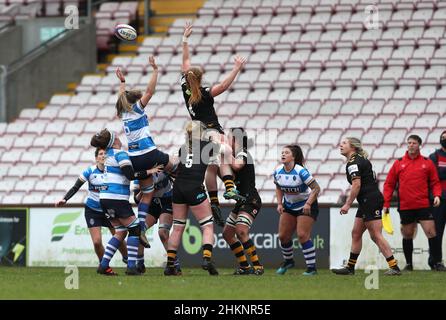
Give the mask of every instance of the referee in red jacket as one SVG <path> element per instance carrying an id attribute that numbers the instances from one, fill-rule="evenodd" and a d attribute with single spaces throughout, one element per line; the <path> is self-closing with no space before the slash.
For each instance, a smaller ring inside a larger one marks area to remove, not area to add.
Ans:
<path id="1" fill-rule="evenodd" d="M 403 249 L 407 266 L 403 269 L 409 271 L 413 270 L 412 256 L 413 250 L 413 239 L 417 226 L 417 222 L 419 222 L 429 241 L 429 248 L 433 261 L 433 269 L 437 271 L 446 271 L 445 267 L 441 261 L 440 242 L 437 240 L 434 220 L 431 209 L 431 205 L 429 195 L 430 190 L 434 196 L 434 207 L 440 206 L 440 199 L 442 192 L 441 186 L 436 169 L 432 161 L 428 158 L 423 157 L 420 153 L 420 147 L 422 143 L 422 139 L 416 135 L 412 135 L 407 138 L 408 149 L 405 156 L 395 161 L 386 179 L 384 186 L 384 212 L 388 212 L 393 193 L 396 186 L 398 190 L 399 204 L 398 209 L 401 221 L 401 230 L 403 238 Z"/>

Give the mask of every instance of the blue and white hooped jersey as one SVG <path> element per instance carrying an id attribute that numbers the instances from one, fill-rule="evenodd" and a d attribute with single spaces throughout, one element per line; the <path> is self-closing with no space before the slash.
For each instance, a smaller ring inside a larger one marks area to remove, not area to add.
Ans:
<path id="1" fill-rule="evenodd" d="M 156 145 L 151 137 L 148 118 L 140 104 L 140 100 L 132 106 L 132 111 L 128 112 L 124 111 L 122 115 L 122 119 L 125 133 L 128 141 L 128 151 L 130 156 L 136 156 L 144 154 L 156 149 Z"/>
<path id="2" fill-rule="evenodd" d="M 92 209 L 96 211 L 102 212 L 103 211 L 99 201 L 99 195 L 100 191 L 103 186 L 104 182 L 104 172 L 100 170 L 94 165 L 87 168 L 79 177 L 80 180 L 84 182 L 88 182 L 88 193 L 87 197 L 85 201 L 85 205 Z"/>
<path id="3" fill-rule="evenodd" d="M 123 173 L 120 166 L 127 165 L 131 165 L 131 162 L 129 156 L 126 151 L 122 150 L 114 149 L 107 149 L 106 152 L 105 168 L 104 177 L 104 186 L 101 190 L 100 195 L 100 199 L 129 200 L 130 192 L 130 182 Z"/>
<path id="4" fill-rule="evenodd" d="M 173 184 L 171 180 L 167 174 L 163 172 L 159 173 L 157 173 L 153 175 L 154 188 L 155 190 L 153 196 L 153 198 L 158 198 L 171 197 L 172 195 Z M 134 180 L 134 185 L 133 190 L 137 190 L 140 189 L 139 181 L 138 180 Z"/>
<path id="5" fill-rule="evenodd" d="M 311 193 L 311 190 L 308 186 L 314 179 L 308 170 L 301 166 L 296 164 L 294 168 L 289 172 L 286 171 L 284 165 L 282 165 L 274 171 L 273 175 L 275 184 L 281 189 L 284 195 L 284 199 L 283 200 L 285 208 L 295 211 L 301 210 L 303 208 Z"/>

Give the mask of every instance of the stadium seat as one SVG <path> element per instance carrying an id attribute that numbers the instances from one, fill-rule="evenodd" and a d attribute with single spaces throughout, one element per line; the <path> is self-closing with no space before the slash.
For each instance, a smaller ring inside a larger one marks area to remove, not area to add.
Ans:
<path id="1" fill-rule="evenodd" d="M 398 146 L 405 141 L 406 136 L 408 132 L 404 129 L 390 129 L 386 134 L 383 140 L 384 144 L 392 144 Z M 376 148 L 381 150 L 381 146 L 380 148 Z M 382 147 L 384 149 L 384 145 Z"/>
<path id="2" fill-rule="evenodd" d="M 383 138 L 386 130 L 382 129 L 372 129 L 363 135 L 362 139 L 362 143 L 365 144 L 374 145 L 376 146 L 382 143 Z"/>
<path id="3" fill-rule="evenodd" d="M 417 1 L 402 0 L 392 4 L 387 1 L 378 1 L 380 24 L 379 29 L 367 29 L 364 24 L 364 12 L 368 1 L 294 0 L 214 0 L 205 1 L 194 22 L 194 31 L 190 39 L 192 62 L 205 68 L 204 83 L 210 87 L 228 75 L 234 54 L 245 55 L 249 60 L 229 91 L 215 98 L 215 106 L 220 122 L 224 127 L 245 126 L 257 145 L 252 148 L 257 160 L 258 187 L 263 200 L 275 200 L 275 193 L 269 177 L 283 146 L 299 142 L 308 158 L 310 167 L 324 189 L 319 201 L 337 201 L 346 194 L 345 167 L 338 146 L 342 138 L 349 136 L 360 138 L 370 153 L 380 179 L 384 178 L 394 158 L 403 155 L 406 149 L 405 140 L 410 132 L 418 134 L 426 141 L 423 151 L 433 150 L 438 143 L 439 135 L 446 126 L 446 86 L 445 75 L 446 43 L 444 39 L 446 12 L 441 2 Z M 144 90 L 152 74 L 147 61 L 148 54 L 155 54 L 162 69 L 158 79 L 157 90 L 146 111 L 150 121 L 150 129 L 156 142 L 163 150 L 174 151 L 178 148 L 178 132 L 189 118 L 179 85 L 181 58 L 181 40 L 185 18 L 179 17 L 169 27 L 167 37 L 149 36 L 144 38 L 136 50 L 139 55 L 118 54 L 106 69 L 106 74 L 90 74 L 83 76 L 74 94 L 54 94 L 45 109 L 24 109 L 13 123 L 0 124 L 0 140 L 1 162 L 18 168 L 0 171 L 10 179 L 19 181 L 20 168 L 32 179 L 42 179 L 29 191 L 18 191 L 17 201 L 52 204 L 64 194 L 68 185 L 54 192 L 44 193 L 44 181 L 62 178 L 72 184 L 85 166 L 94 162 L 94 154 L 89 145 L 91 135 L 105 127 L 117 131 L 124 141 L 122 124 L 116 116 L 115 105 L 119 84 L 114 73 L 117 66 L 125 69 L 128 86 Z M 101 3 L 96 17 L 98 48 L 107 48 L 116 23 L 127 23 L 136 18 L 138 3 L 133 1 Z M 13 15 L 5 18 L 36 16 L 40 6 L 20 0 L 5 9 Z M 64 1 L 46 0 L 46 15 L 60 15 Z M 0 191 L 0 202 L 11 196 L 8 191 Z M 81 191 L 73 201 L 83 201 L 86 191 Z"/>

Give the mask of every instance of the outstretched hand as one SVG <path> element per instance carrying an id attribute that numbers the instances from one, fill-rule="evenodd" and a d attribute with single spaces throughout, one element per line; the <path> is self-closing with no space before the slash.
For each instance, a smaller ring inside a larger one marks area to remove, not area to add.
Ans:
<path id="1" fill-rule="evenodd" d="M 188 21 L 187 23 L 186 21 L 186 24 L 184 28 L 184 37 L 188 38 L 191 35 L 192 31 L 192 23 Z"/>
<path id="2" fill-rule="evenodd" d="M 239 56 L 237 55 L 234 59 L 235 67 L 240 70 L 243 67 L 247 60 L 245 57 Z"/>
<path id="3" fill-rule="evenodd" d="M 116 70 L 116 74 L 118 78 L 121 82 L 125 82 L 125 78 L 122 72 L 119 67 Z"/>
<path id="4" fill-rule="evenodd" d="M 161 173 L 164 169 L 164 165 L 162 164 L 158 165 L 158 164 L 156 165 L 152 168 L 148 170 L 149 175 L 150 174 Z"/>
<path id="5" fill-rule="evenodd" d="M 157 64 L 156 64 L 154 56 L 150 56 L 149 59 L 149 63 L 154 70 L 157 70 L 158 68 Z"/>
<path id="6" fill-rule="evenodd" d="M 66 204 L 66 200 L 65 199 L 61 199 L 57 201 L 56 200 L 55 207 L 59 207 L 64 205 Z"/>

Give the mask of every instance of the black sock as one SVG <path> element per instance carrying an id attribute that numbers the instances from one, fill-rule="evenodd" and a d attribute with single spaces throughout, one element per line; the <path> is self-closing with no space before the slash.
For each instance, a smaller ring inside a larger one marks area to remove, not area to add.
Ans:
<path id="1" fill-rule="evenodd" d="M 260 266 L 259 258 L 256 251 L 256 248 L 252 240 L 250 238 L 249 240 L 244 243 L 243 242 L 243 247 L 253 266 Z"/>
<path id="2" fill-rule="evenodd" d="M 429 250 L 433 258 L 433 264 L 435 264 L 439 262 L 441 262 L 439 256 L 440 258 L 440 248 L 438 238 L 435 236 L 436 237 L 428 238 L 429 246 Z"/>
<path id="3" fill-rule="evenodd" d="M 351 252 L 350 255 L 348 263 L 348 268 L 353 269 L 355 268 L 355 265 L 359 256 L 359 253 L 357 254 Z"/>
<path id="4" fill-rule="evenodd" d="M 406 264 L 408 264 L 412 265 L 413 244 L 413 239 L 403 239 L 403 242 L 402 240 L 404 255 L 406 260 Z"/>
<path id="5" fill-rule="evenodd" d="M 390 255 L 392 256 L 386 258 L 387 263 L 388 261 L 389 268 L 395 269 L 399 270 L 396 259 L 395 259 L 393 255 Z"/>
<path id="6" fill-rule="evenodd" d="M 174 262 L 176 258 L 177 252 L 176 250 L 168 250 L 167 253 L 168 260 L 167 261 L 167 266 L 172 268 L 173 266 L 174 268 Z"/>
<path id="7" fill-rule="evenodd" d="M 210 200 L 211 204 L 214 204 L 219 205 L 218 192 L 219 191 L 208 191 L 208 193 Z"/>
<path id="8" fill-rule="evenodd" d="M 213 247 L 212 244 L 205 244 L 202 246 L 203 254 L 203 259 L 210 261 L 212 256 L 212 251 Z"/>
<path id="9" fill-rule="evenodd" d="M 243 247 L 240 241 L 237 241 L 231 245 L 230 246 L 230 247 L 236 258 L 241 268 L 248 268 L 249 266 L 249 262 L 248 264 L 247 258 L 244 252 Z"/>

